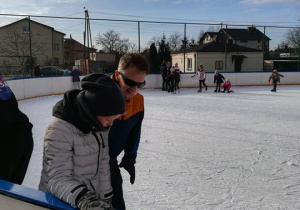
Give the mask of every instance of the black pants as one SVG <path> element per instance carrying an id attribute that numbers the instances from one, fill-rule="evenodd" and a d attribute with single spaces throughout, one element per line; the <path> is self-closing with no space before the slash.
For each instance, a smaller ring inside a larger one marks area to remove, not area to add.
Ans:
<path id="1" fill-rule="evenodd" d="M 1 136 L 0 149 L 0 178 L 7 181 L 21 185 L 25 177 L 28 166 L 31 156 L 33 148 L 33 141 L 31 129 L 29 130 L 23 130 L 21 131 L 17 130 L 9 132 Z"/>
<path id="2" fill-rule="evenodd" d="M 207 85 L 205 84 L 205 80 L 199 80 L 199 90 L 202 90 L 202 83 L 207 90 Z"/>
<path id="3" fill-rule="evenodd" d="M 162 76 L 162 90 L 167 90 L 167 77 L 166 76 Z"/>
<path id="4" fill-rule="evenodd" d="M 274 81 L 273 84 L 273 91 L 276 91 L 277 87 L 277 81 Z"/>
<path id="5" fill-rule="evenodd" d="M 112 199 L 112 205 L 114 209 L 123 210 L 127 209 L 126 208 L 125 205 L 125 201 L 124 201 L 122 185 L 123 181 L 120 170 L 118 166 L 114 166 L 116 167 L 111 168 L 111 182 L 114 194 L 113 198 Z"/>
<path id="6" fill-rule="evenodd" d="M 216 83 L 216 90 L 214 91 L 219 91 L 220 92 L 221 87 L 221 83 Z"/>

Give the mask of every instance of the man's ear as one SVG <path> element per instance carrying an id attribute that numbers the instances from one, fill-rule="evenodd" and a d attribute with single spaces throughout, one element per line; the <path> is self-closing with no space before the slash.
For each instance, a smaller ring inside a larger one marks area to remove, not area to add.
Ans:
<path id="1" fill-rule="evenodd" d="M 120 74 L 118 70 L 115 70 L 114 75 L 115 80 L 118 81 L 119 81 L 119 76 Z"/>

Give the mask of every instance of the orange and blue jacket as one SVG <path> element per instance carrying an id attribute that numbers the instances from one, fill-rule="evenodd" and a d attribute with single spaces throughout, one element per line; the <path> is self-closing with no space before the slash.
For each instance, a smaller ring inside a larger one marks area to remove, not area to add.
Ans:
<path id="1" fill-rule="evenodd" d="M 144 116 L 144 97 L 139 93 L 132 98 L 126 100 L 126 110 L 124 114 L 114 121 L 110 129 L 109 136 L 110 164 L 111 168 L 118 166 L 117 158 L 124 149 L 124 155 L 130 158 L 130 159 L 134 164 L 136 158 L 140 140 L 141 132 L 141 127 Z"/>

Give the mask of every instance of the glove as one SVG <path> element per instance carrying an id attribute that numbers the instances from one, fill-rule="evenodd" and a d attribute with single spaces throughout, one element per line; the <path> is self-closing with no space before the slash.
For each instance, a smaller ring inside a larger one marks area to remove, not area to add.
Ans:
<path id="1" fill-rule="evenodd" d="M 83 195 L 78 202 L 78 204 L 77 205 L 80 210 L 101 210 L 110 209 L 112 206 L 110 200 L 100 200 L 96 194 L 94 193 L 96 192 L 89 191 Z"/>
<path id="2" fill-rule="evenodd" d="M 270 83 L 270 80 L 268 80 L 268 83 Z"/>
<path id="3" fill-rule="evenodd" d="M 205 81 L 206 79 L 207 78 L 202 79 Z"/>
<path id="4" fill-rule="evenodd" d="M 121 164 L 120 162 L 119 167 L 123 167 L 130 175 L 130 183 L 133 184 L 134 184 L 135 180 L 135 170 L 134 161 L 132 161 L 129 157 L 125 156 L 122 159 Z"/>

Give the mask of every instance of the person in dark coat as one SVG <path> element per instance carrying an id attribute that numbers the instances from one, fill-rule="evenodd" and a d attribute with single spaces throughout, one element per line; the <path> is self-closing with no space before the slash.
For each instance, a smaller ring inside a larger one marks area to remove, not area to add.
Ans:
<path id="1" fill-rule="evenodd" d="M 164 59 L 160 67 L 160 71 L 162 78 L 162 91 L 166 91 L 167 89 L 167 72 L 168 68 L 166 63 L 166 59 L 165 61 Z"/>
<path id="2" fill-rule="evenodd" d="M 20 111 L 18 107 L 18 103 L 14 94 L 4 79 L 0 75 L 0 136 L 1 134 L 0 143 L 0 179 L 1 179 L 21 185 L 23 181 L 27 171 L 28 166 L 31 156 L 33 148 L 32 125 L 29 121 L 28 117 L 24 113 Z"/>
<path id="3" fill-rule="evenodd" d="M 219 73 L 218 73 L 217 69 L 215 72 L 214 79 L 214 83 L 216 83 L 216 88 L 214 92 L 220 92 L 221 86 L 221 85 L 224 81 L 225 79 L 223 75 Z"/>
<path id="4" fill-rule="evenodd" d="M 79 70 L 78 70 L 77 66 L 73 66 L 73 69 L 71 73 L 69 74 L 72 76 L 72 80 L 75 85 L 76 90 L 77 89 L 80 89 L 80 75 L 81 75 Z"/>
<path id="5" fill-rule="evenodd" d="M 41 76 L 41 71 L 39 66 L 35 66 L 33 74 L 35 76 Z"/>

